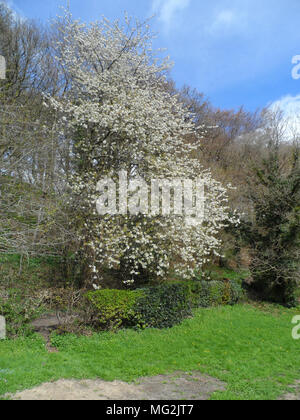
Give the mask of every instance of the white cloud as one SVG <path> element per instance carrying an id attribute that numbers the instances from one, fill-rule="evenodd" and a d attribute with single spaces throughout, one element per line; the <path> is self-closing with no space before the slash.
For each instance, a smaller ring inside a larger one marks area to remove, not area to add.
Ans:
<path id="1" fill-rule="evenodd" d="M 295 96 L 287 95 L 276 101 L 272 103 L 269 107 L 272 111 L 276 111 L 280 110 L 283 114 L 283 122 L 286 126 L 287 133 L 287 137 L 291 138 L 295 136 L 295 135 L 300 136 L 300 94 Z"/>
<path id="2" fill-rule="evenodd" d="M 189 6 L 191 0 L 152 0 L 152 8 L 153 12 L 157 13 L 160 19 L 164 25 L 166 30 L 169 30 L 174 20 L 177 13 L 185 9 Z"/>
<path id="3" fill-rule="evenodd" d="M 230 10 L 224 10 L 220 12 L 219 12 L 216 17 L 215 20 L 214 25 L 218 26 L 219 25 L 229 25 L 233 23 L 236 19 L 236 15 L 234 11 Z"/>
<path id="4" fill-rule="evenodd" d="M 220 35 L 226 31 L 227 32 L 235 33 L 236 31 L 243 32 L 247 31 L 247 13 L 241 9 L 227 9 L 221 10 L 214 14 L 211 22 L 207 28 L 209 33 L 215 35 Z"/>
<path id="5" fill-rule="evenodd" d="M 275 111 L 280 109 L 283 113 L 284 118 L 292 119 L 299 118 L 300 116 L 300 94 L 299 94 L 295 96 L 289 95 L 287 95 L 278 100 L 274 102 L 270 105 L 270 109 Z"/>

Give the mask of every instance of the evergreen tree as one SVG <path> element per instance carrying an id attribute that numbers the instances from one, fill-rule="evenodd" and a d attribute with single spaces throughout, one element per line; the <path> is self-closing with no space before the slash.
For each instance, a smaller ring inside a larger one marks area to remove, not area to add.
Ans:
<path id="1" fill-rule="evenodd" d="M 300 218 L 300 181 L 299 148 L 295 147 L 287 165 L 283 164 L 280 155 L 280 144 L 275 141 L 269 141 L 267 157 L 262 159 L 262 165 L 254 170 L 255 179 L 251 189 L 251 199 L 253 204 L 254 218 L 248 233 L 253 254 L 251 269 L 253 280 L 253 288 L 265 299 L 291 306 L 295 304 L 295 292 L 299 279 L 299 273 Z"/>

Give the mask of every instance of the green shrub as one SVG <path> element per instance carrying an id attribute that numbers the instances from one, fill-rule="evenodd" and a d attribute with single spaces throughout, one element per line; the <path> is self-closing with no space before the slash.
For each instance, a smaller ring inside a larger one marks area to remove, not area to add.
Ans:
<path id="1" fill-rule="evenodd" d="M 245 295 L 244 291 L 241 285 L 238 283 L 234 281 L 230 281 L 230 299 L 231 297 L 229 304 L 232 305 L 236 304 L 240 301 L 244 299 Z"/>
<path id="2" fill-rule="evenodd" d="M 134 325 L 138 325 L 140 321 L 139 320 L 135 309 L 137 304 L 137 299 L 142 296 L 142 291 L 132 291 L 109 289 L 104 289 L 102 290 L 87 292 L 86 297 L 91 307 L 90 321 L 96 327 L 100 329 L 116 330 L 122 326 Z"/>
<path id="3" fill-rule="evenodd" d="M 225 292 L 225 283 L 221 281 L 213 281 L 209 282 L 209 288 L 210 306 L 219 306 L 223 304 L 227 304 L 226 299 L 227 295 Z"/>
<path id="4" fill-rule="evenodd" d="M 210 305 L 209 292 L 209 287 L 208 282 L 204 281 L 195 281 L 191 280 L 186 282 L 185 283 L 189 286 L 190 300 L 192 308 L 205 307 L 209 307 Z"/>
<path id="5" fill-rule="evenodd" d="M 189 286 L 191 304 L 193 308 L 217 306 L 222 305 L 231 305 L 235 304 L 242 299 L 243 295 L 243 291 L 241 286 L 237 283 L 233 281 L 201 281 L 192 280 L 185 282 Z"/>
<path id="6" fill-rule="evenodd" d="M 188 285 L 183 282 L 176 283 L 172 283 L 160 285 L 139 290 L 143 292 L 143 296 L 138 299 L 137 304 L 136 311 L 139 315 L 140 319 L 142 319 L 146 327 L 155 328 L 169 328 L 181 322 L 182 320 L 191 315 L 190 294 Z"/>
<path id="7" fill-rule="evenodd" d="M 90 305 L 92 310 L 90 316 L 91 323 L 97 328 L 114 330 L 123 326 L 136 326 L 142 328 L 148 327 L 155 328 L 167 328 L 179 323 L 188 316 L 191 315 L 189 286 L 183 283 L 177 283 L 175 284 L 166 284 L 155 287 L 151 287 L 132 291 L 107 289 L 89 292 L 86 296 Z"/>
<path id="8" fill-rule="evenodd" d="M 241 287 L 237 283 L 229 281 L 180 281 L 182 282 L 166 283 L 158 286 L 139 289 L 133 291 L 106 289 L 87 293 L 86 297 L 89 303 L 91 310 L 89 317 L 91 324 L 98 329 L 107 330 L 115 330 L 121 327 L 158 328 L 169 328 L 179 323 L 184 319 L 192 315 L 191 308 L 206 307 L 230 304 L 231 305 L 237 303 L 243 294 Z"/>

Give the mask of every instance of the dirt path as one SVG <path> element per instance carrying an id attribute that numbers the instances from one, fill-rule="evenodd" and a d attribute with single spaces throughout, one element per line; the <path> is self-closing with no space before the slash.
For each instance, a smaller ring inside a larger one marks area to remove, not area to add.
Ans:
<path id="1" fill-rule="evenodd" d="M 190 374 L 180 372 L 176 372 L 170 375 L 162 375 L 139 379 L 133 384 L 129 384 L 121 381 L 107 382 L 100 380 L 84 380 L 80 381 L 70 380 L 62 380 L 52 383 L 46 383 L 36 388 L 20 392 L 13 396 L 12 399 L 19 400 L 159 400 L 207 400 L 213 392 L 225 390 L 225 384 L 216 379 L 201 374 L 197 372 Z"/>

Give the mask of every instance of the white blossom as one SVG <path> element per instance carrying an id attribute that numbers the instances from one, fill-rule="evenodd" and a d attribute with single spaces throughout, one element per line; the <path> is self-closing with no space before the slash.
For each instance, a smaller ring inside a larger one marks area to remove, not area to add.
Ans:
<path id="1" fill-rule="evenodd" d="M 186 277 L 209 260 L 209 255 L 217 254 L 221 244 L 218 233 L 226 226 L 237 221 L 236 216 L 230 217 L 227 202 L 226 189 L 218 182 L 213 179 L 210 172 L 202 168 L 198 160 L 193 158 L 193 151 L 200 146 L 202 136 L 199 127 L 194 126 L 193 117 L 179 100 L 178 96 L 171 94 L 166 81 L 166 75 L 172 64 L 168 58 L 161 58 L 161 53 L 156 54 L 152 49 L 152 35 L 147 25 L 125 18 L 125 25 L 104 19 L 89 26 L 73 20 L 69 14 L 64 19 L 64 38 L 59 45 L 60 51 L 59 60 L 72 84 L 64 97 L 47 97 L 47 103 L 61 113 L 61 126 L 74 133 L 78 160 L 84 158 L 84 170 L 79 170 L 73 175 L 72 183 L 77 209 L 84 221 L 77 233 L 91 262 L 91 275 L 96 274 L 101 266 L 125 271 L 124 284 L 131 284 L 144 272 L 156 278 L 164 278 L 171 269 Z M 149 183 L 153 178 L 174 179 L 203 179 L 206 193 L 205 208 L 205 221 L 202 225 L 190 227 L 186 225 L 184 216 L 153 217 L 140 215 L 134 217 L 127 215 L 97 215 L 95 201 L 97 197 L 96 183 L 105 177 L 115 177 L 120 170 L 126 170 L 131 177 L 141 177 Z M 191 137 L 197 141 L 187 141 Z"/>

